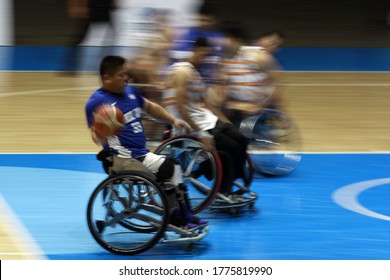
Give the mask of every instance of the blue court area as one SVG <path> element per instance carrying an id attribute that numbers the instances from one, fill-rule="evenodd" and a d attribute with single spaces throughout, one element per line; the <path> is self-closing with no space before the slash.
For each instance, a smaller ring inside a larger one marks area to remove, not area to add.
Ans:
<path id="1" fill-rule="evenodd" d="M 236 217 L 226 213 L 202 212 L 201 216 L 210 219 L 210 233 L 189 251 L 185 247 L 178 244 L 159 244 L 146 252 L 136 256 L 117 256 L 106 251 L 95 242 L 88 229 L 86 219 L 87 202 L 93 190 L 106 176 L 100 164 L 93 154 L 0 154 L 1 194 L 42 251 L 47 259 L 84 260 L 136 259 L 147 260 L 155 259 L 174 260 L 233 260 L 238 259 L 265 260 L 390 260 L 390 207 L 388 201 L 390 194 L 390 154 L 346 154 L 304 154 L 301 164 L 295 172 L 287 177 L 279 177 L 269 178 L 258 175 L 253 184 L 253 190 L 258 193 L 259 197 L 254 210 L 245 212 Z"/>

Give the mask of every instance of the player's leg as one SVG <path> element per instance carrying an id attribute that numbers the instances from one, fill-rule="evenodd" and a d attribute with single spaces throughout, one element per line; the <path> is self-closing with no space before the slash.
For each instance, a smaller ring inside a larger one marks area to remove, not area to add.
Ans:
<path id="1" fill-rule="evenodd" d="M 172 221 L 178 223 L 178 225 L 185 225 L 189 228 L 194 228 L 198 226 L 204 226 L 208 224 L 208 221 L 199 218 L 193 215 L 188 204 L 187 189 L 183 180 L 181 167 L 176 161 L 176 160 L 152 153 L 148 153 L 143 160 L 143 164 L 147 167 L 152 170 L 159 181 L 164 182 L 167 191 L 168 201 L 172 207 L 171 210 L 171 215 Z"/>

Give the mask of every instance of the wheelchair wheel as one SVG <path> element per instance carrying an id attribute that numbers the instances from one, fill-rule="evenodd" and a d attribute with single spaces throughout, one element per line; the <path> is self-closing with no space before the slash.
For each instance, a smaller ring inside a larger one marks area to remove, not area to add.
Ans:
<path id="1" fill-rule="evenodd" d="M 245 185 L 249 187 L 253 181 L 254 177 L 254 174 L 255 170 L 253 160 L 251 155 L 247 153 L 247 158 L 245 164 L 245 170 L 244 174 L 245 178 L 243 180 Z"/>
<path id="2" fill-rule="evenodd" d="M 110 176 L 99 184 L 92 194 L 89 200 L 87 210 L 87 218 L 89 230 L 96 241 L 104 248 L 109 251 L 117 254 L 130 255 L 139 254 L 153 247 L 162 237 L 168 223 L 168 214 L 169 210 L 166 196 L 164 190 L 151 178 L 146 174 L 134 171 L 132 172 L 119 173 Z"/>
<path id="3" fill-rule="evenodd" d="M 193 213 L 199 213 L 210 205 L 218 191 L 222 177 L 222 167 L 218 154 L 205 151 L 203 145 L 198 141 L 196 137 L 186 136 L 176 136 L 168 139 L 155 149 L 155 153 L 176 159 L 180 164 L 183 174 L 184 183 L 187 185 L 190 206 Z"/>
<path id="4" fill-rule="evenodd" d="M 279 176 L 288 175 L 297 168 L 301 160 L 301 137 L 297 126 L 291 117 L 285 113 L 274 109 L 264 109 L 261 113 L 256 115 L 245 118 L 241 123 L 239 129 L 250 141 L 248 148 L 248 152 L 252 157 L 254 168 L 257 172 L 266 176 Z"/>

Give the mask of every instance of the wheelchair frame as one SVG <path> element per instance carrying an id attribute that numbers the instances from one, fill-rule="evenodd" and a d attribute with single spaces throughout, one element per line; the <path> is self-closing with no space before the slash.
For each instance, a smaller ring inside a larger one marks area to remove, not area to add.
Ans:
<path id="1" fill-rule="evenodd" d="M 170 138 L 162 142 L 154 151 L 157 154 L 161 154 L 176 159 L 180 164 L 183 171 L 183 179 L 189 190 L 189 194 L 191 210 L 195 213 L 199 213 L 208 207 L 212 210 L 224 210 L 228 209 L 232 214 L 239 214 L 242 208 L 247 207 L 252 210 L 257 199 L 257 194 L 249 190 L 249 186 L 253 179 L 254 171 L 251 158 L 248 155 L 246 168 L 247 174 L 247 186 L 238 180 L 235 181 L 233 187 L 237 189 L 228 195 L 219 192 L 223 172 L 222 167 L 221 160 L 218 154 L 214 152 L 207 152 L 197 137 L 189 135 L 179 135 Z M 196 174 L 202 161 L 209 161 L 210 173 L 213 175 L 207 178 L 208 175 Z"/>
<path id="2" fill-rule="evenodd" d="M 169 209 L 166 195 L 164 190 L 162 184 L 158 183 L 146 173 L 138 171 L 127 171 L 110 175 L 97 186 L 90 197 L 87 208 L 87 220 L 89 229 L 93 237 L 103 248 L 115 254 L 128 255 L 135 255 L 146 251 L 161 241 L 162 243 L 177 242 L 186 243 L 190 247 L 193 243 L 202 239 L 208 234 L 208 227 L 199 228 L 190 230 L 170 224 L 169 217 Z"/>
<path id="3" fill-rule="evenodd" d="M 240 132 L 246 136 L 250 142 L 248 146 L 248 152 L 251 156 L 254 162 L 254 169 L 260 174 L 266 176 L 286 176 L 293 172 L 299 165 L 301 158 L 300 150 L 302 140 L 297 126 L 292 118 L 281 110 L 265 108 L 258 114 L 246 117 L 241 122 L 239 128 Z"/>

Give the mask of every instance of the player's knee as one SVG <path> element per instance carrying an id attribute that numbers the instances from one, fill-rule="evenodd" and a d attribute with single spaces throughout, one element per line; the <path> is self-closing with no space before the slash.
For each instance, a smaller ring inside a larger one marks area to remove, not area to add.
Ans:
<path id="1" fill-rule="evenodd" d="M 97 155 L 97 159 L 102 162 L 103 168 L 106 173 L 109 174 L 111 173 L 111 167 L 113 166 L 113 162 L 112 155 L 110 152 L 103 149 Z"/>
<path id="2" fill-rule="evenodd" d="M 173 176 L 174 172 L 174 166 L 179 163 L 174 159 L 170 158 L 166 158 L 159 168 L 156 174 L 157 179 L 161 181 L 164 181 L 169 179 Z"/>

